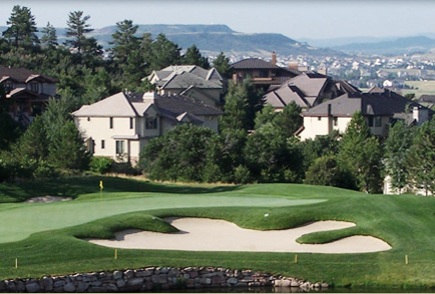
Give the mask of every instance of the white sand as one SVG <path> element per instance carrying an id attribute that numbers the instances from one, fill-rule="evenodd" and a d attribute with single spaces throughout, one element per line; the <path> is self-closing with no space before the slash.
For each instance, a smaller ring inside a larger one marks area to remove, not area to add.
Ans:
<path id="1" fill-rule="evenodd" d="M 268 252 L 300 252 L 323 253 L 356 253 L 375 252 L 388 250 L 392 247 L 382 240 L 368 236 L 353 236 L 329 243 L 316 245 L 300 244 L 294 240 L 305 234 L 320 231 L 337 230 L 355 226 L 352 222 L 323 221 L 292 229 L 282 230 L 262 231 L 243 229 L 232 223 L 226 221 L 200 218 L 175 218 L 166 220 L 181 231 L 176 233 L 160 233 L 134 230 L 130 230 L 116 233 L 116 240 L 91 239 L 90 242 L 104 246 L 116 248 L 145 249 L 179 250 L 196 251 L 245 251 Z"/>

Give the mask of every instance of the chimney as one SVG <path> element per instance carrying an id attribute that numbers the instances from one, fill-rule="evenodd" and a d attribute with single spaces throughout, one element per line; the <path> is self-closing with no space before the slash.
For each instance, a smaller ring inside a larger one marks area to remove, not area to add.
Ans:
<path id="1" fill-rule="evenodd" d="M 154 91 L 147 91 L 149 92 L 145 92 L 142 97 L 143 102 L 149 102 L 154 103 L 154 101 L 157 97 L 157 93 Z"/>
<path id="2" fill-rule="evenodd" d="M 271 63 L 274 65 L 276 65 L 277 61 L 277 56 L 275 51 L 273 51 L 272 54 L 272 58 Z"/>
<path id="3" fill-rule="evenodd" d="M 288 64 L 288 68 L 294 70 L 298 70 L 298 62 L 296 61 L 290 61 Z"/>
<path id="4" fill-rule="evenodd" d="M 327 70 L 326 66 L 320 66 L 317 71 L 319 74 L 323 74 L 323 75 L 327 76 Z"/>
<path id="5" fill-rule="evenodd" d="M 421 124 L 429 120 L 428 112 L 427 110 L 417 106 L 415 106 L 413 107 L 413 111 L 412 118 L 418 123 L 416 124 Z"/>

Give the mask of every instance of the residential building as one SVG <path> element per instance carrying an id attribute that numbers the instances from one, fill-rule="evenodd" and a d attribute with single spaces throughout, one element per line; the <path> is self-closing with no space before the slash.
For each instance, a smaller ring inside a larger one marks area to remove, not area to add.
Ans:
<path id="1" fill-rule="evenodd" d="M 4 88 L 6 95 L 6 99 L 11 101 L 9 111 L 12 117 L 21 123 L 26 124 L 30 123 L 33 117 L 43 111 L 50 97 L 54 97 L 56 94 L 56 89 L 57 79 L 23 68 L 15 68 L 0 66 L 0 83 Z"/>
<path id="2" fill-rule="evenodd" d="M 359 89 L 344 81 L 340 80 L 335 80 L 328 76 L 315 72 L 304 72 L 279 86 L 273 88 L 263 96 L 263 101 L 267 104 L 272 105 L 277 111 L 281 111 L 285 106 L 292 102 L 294 102 L 304 110 L 304 111 L 323 102 L 337 97 L 346 93 L 360 93 Z"/>
<path id="3" fill-rule="evenodd" d="M 252 58 L 244 59 L 234 63 L 230 67 L 233 73 L 233 82 L 237 83 L 245 79 L 250 79 L 251 83 L 259 89 L 266 91 L 273 85 L 279 85 L 300 74 L 298 70 L 293 69 L 289 67 L 281 67 L 276 65 L 276 54 L 272 53 L 272 59 L 270 62 L 257 58 Z"/>
<path id="4" fill-rule="evenodd" d="M 144 78 L 149 80 L 151 84 L 156 85 L 157 90 L 160 95 L 169 94 L 178 94 L 191 97 L 196 100 L 215 107 L 220 107 L 222 104 L 221 98 L 224 80 L 216 69 L 214 68 L 207 70 L 195 65 L 173 65 L 158 71 L 153 71 L 149 76 Z"/>
<path id="5" fill-rule="evenodd" d="M 408 123 L 420 124 L 430 119 L 433 114 L 433 111 L 416 102 L 409 100 L 402 96 L 394 92 L 385 89 L 373 88 L 367 93 L 348 93 L 336 98 L 320 104 L 302 113 L 303 119 L 303 127 L 297 131 L 296 135 L 300 137 L 301 140 L 312 139 L 319 135 L 328 135 L 335 131 L 343 134 L 346 130 L 348 125 L 352 118 L 353 114 L 359 111 L 366 119 L 372 133 L 377 136 L 382 137 L 387 137 L 389 124 L 397 120 L 404 120 Z"/>
<path id="6" fill-rule="evenodd" d="M 126 161 L 135 164 L 139 159 L 140 152 L 150 139 L 160 136 L 181 123 L 191 123 L 209 128 L 218 132 L 218 119 L 222 112 L 217 109 L 194 100 L 188 97 L 179 95 L 158 95 L 153 92 L 131 94 L 120 92 L 93 104 L 83 106 L 78 110 L 72 113 L 76 124 L 82 135 L 90 152 L 97 156 L 103 156 L 112 158 L 118 161 Z"/>

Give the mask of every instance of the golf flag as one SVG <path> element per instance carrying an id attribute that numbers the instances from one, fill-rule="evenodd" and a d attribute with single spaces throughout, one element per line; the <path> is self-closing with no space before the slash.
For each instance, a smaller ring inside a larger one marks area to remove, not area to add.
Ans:
<path id="1" fill-rule="evenodd" d="M 101 179 L 99 183 L 100 190 L 103 190 L 103 182 Z"/>

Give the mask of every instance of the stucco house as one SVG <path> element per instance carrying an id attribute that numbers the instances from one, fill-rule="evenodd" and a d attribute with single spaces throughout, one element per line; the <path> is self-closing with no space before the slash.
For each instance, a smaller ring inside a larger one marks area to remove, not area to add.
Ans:
<path id="1" fill-rule="evenodd" d="M 409 100 L 402 96 L 394 92 L 384 89 L 377 88 L 367 93 L 348 93 L 336 98 L 320 104 L 302 113 L 303 121 L 303 126 L 295 133 L 301 140 L 312 139 L 319 135 L 330 135 L 334 130 L 340 133 L 344 133 L 354 113 L 359 111 L 366 119 L 372 133 L 373 134 L 380 137 L 386 137 L 388 133 L 388 125 L 395 120 L 404 120 L 408 123 L 413 123 L 420 124 L 430 119 L 433 113 L 433 111 L 416 102 Z"/>
<path id="2" fill-rule="evenodd" d="M 221 98 L 224 80 L 217 70 L 214 68 L 207 70 L 195 65 L 173 65 L 158 71 L 153 71 L 149 76 L 143 79 L 148 79 L 150 83 L 156 85 L 157 92 L 162 95 L 167 94 L 178 94 L 191 97 L 196 100 L 215 107 L 220 107 L 222 103 Z"/>
<path id="3" fill-rule="evenodd" d="M 335 80 L 326 75 L 315 72 L 304 72 L 277 87 L 274 87 L 263 96 L 263 101 L 267 104 L 272 105 L 276 111 L 280 111 L 287 105 L 292 102 L 295 102 L 304 111 L 323 102 L 337 97 L 346 93 L 358 93 L 362 91 L 343 80 Z"/>
<path id="4" fill-rule="evenodd" d="M 11 101 L 9 112 L 12 117 L 19 122 L 26 125 L 31 122 L 32 118 L 36 115 L 41 113 L 45 108 L 50 97 L 54 97 L 56 94 L 56 85 L 58 81 L 54 78 L 23 68 L 16 68 L 0 66 L 0 83 L 4 88 L 6 95 L 6 99 Z"/>
<path id="5" fill-rule="evenodd" d="M 131 94 L 120 92 L 93 104 L 83 106 L 78 110 L 72 113 L 77 126 L 87 144 L 88 150 L 95 156 L 103 156 L 112 158 L 118 161 L 130 162 L 134 165 L 138 161 L 140 152 L 150 139 L 160 136 L 181 123 L 192 123 L 210 128 L 218 132 L 218 118 L 223 113 L 219 110 L 181 95 L 158 95 L 153 92 Z"/>
<path id="6" fill-rule="evenodd" d="M 249 58 L 238 61 L 230 65 L 233 75 L 232 76 L 234 84 L 249 78 L 252 84 L 259 89 L 266 91 L 273 85 L 280 85 L 288 80 L 297 76 L 301 73 L 297 70 L 289 67 L 281 67 L 276 64 L 276 54 L 273 52 L 271 62 L 256 58 Z"/>

